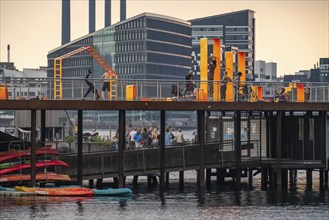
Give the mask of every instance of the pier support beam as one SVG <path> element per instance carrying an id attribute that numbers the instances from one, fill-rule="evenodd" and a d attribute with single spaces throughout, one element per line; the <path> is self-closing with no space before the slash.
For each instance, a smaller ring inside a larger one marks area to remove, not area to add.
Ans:
<path id="1" fill-rule="evenodd" d="M 204 188 L 205 184 L 205 170 L 204 151 L 204 141 L 205 123 L 205 111 L 203 110 L 198 110 L 197 113 L 197 120 L 198 126 L 197 130 L 198 142 L 200 145 L 200 168 L 198 174 L 198 185 L 200 188 Z"/>
<path id="2" fill-rule="evenodd" d="M 89 185 L 88 183 L 89 187 L 90 188 L 92 188 L 90 189 L 94 188 L 94 179 L 89 179 Z"/>
<path id="3" fill-rule="evenodd" d="M 36 110 L 31 110 L 31 144 L 32 142 L 31 151 L 31 185 L 32 187 L 36 186 Z"/>
<path id="4" fill-rule="evenodd" d="M 46 128 L 46 111 L 47 110 L 43 109 L 41 111 L 41 141 L 42 145 L 45 145 Z"/>
<path id="5" fill-rule="evenodd" d="M 319 172 L 319 188 L 322 189 L 323 189 L 325 184 L 324 183 L 324 179 L 325 171 L 322 169 L 320 169 Z"/>
<path id="6" fill-rule="evenodd" d="M 297 179 L 297 170 L 293 169 L 290 169 L 289 172 L 289 182 L 290 188 L 296 187 Z"/>
<path id="7" fill-rule="evenodd" d="M 217 168 L 216 171 L 216 179 L 217 177 L 216 182 L 216 184 L 219 185 L 224 185 L 225 179 L 225 169 L 221 168 Z"/>
<path id="8" fill-rule="evenodd" d="M 236 160 L 236 186 L 238 190 L 240 189 L 241 177 L 241 111 L 236 111 L 235 126 L 234 125 L 235 133 L 235 142 Z"/>
<path id="9" fill-rule="evenodd" d="M 120 188 L 124 187 L 124 156 L 125 142 L 125 138 L 126 120 L 126 114 L 125 110 L 119 110 L 119 150 L 118 169 L 118 187 Z"/>
<path id="10" fill-rule="evenodd" d="M 314 170 L 310 169 L 307 169 L 306 172 L 307 190 L 312 190 L 312 171 Z"/>
<path id="11" fill-rule="evenodd" d="M 276 168 L 276 185 L 277 189 L 281 189 L 282 187 L 282 126 L 281 128 L 282 122 L 282 112 L 278 111 L 276 117 L 277 115 L 276 122 L 276 163 L 277 161 Z"/>
<path id="12" fill-rule="evenodd" d="M 165 177 L 165 112 L 166 111 L 162 110 L 160 112 L 160 194 L 162 194 L 164 193 Z"/>
<path id="13" fill-rule="evenodd" d="M 286 169 L 282 169 L 282 189 L 287 189 L 288 187 L 288 170 Z"/>
<path id="14" fill-rule="evenodd" d="M 82 110 L 78 110 L 78 132 L 77 136 L 78 142 L 77 167 L 78 167 L 77 178 L 78 185 L 82 186 L 83 176 L 83 112 Z"/>
<path id="15" fill-rule="evenodd" d="M 206 187 L 209 188 L 211 187 L 211 169 L 206 169 Z"/>
<path id="16" fill-rule="evenodd" d="M 261 170 L 261 189 L 263 190 L 267 190 L 268 178 L 268 169 L 266 167 L 262 167 Z"/>
<path id="17" fill-rule="evenodd" d="M 179 171 L 179 189 L 182 190 L 184 189 L 184 171 Z"/>
<path id="18" fill-rule="evenodd" d="M 252 189 L 253 185 L 253 172 L 252 168 L 249 168 L 248 173 L 248 181 L 249 189 Z"/>
<path id="19" fill-rule="evenodd" d="M 327 188 L 328 188 L 328 170 L 325 170 L 324 173 L 324 187 Z"/>

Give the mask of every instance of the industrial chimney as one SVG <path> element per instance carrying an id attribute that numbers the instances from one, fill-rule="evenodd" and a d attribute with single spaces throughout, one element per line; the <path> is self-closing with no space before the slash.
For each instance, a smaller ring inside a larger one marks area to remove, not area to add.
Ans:
<path id="1" fill-rule="evenodd" d="M 120 0 L 120 21 L 122 21 L 126 20 L 126 0 Z"/>
<path id="2" fill-rule="evenodd" d="M 89 33 L 91 33 L 95 32 L 95 0 L 89 0 Z"/>
<path id="3" fill-rule="evenodd" d="M 10 63 L 10 46 L 8 43 L 7 48 L 7 55 L 8 63 Z"/>
<path id="4" fill-rule="evenodd" d="M 62 45 L 66 44 L 66 43 L 70 42 L 70 0 L 62 0 Z"/>
<path id="5" fill-rule="evenodd" d="M 105 0 L 105 27 L 110 26 L 111 24 L 111 0 Z"/>

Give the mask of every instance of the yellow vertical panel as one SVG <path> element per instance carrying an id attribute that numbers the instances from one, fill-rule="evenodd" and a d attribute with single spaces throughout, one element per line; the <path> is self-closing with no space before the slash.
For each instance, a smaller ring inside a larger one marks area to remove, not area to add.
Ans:
<path id="1" fill-rule="evenodd" d="M 297 102 L 302 102 L 306 101 L 304 99 L 304 85 L 300 83 L 296 83 L 297 95 Z"/>
<path id="2" fill-rule="evenodd" d="M 199 100 L 207 100 L 208 96 L 208 87 L 207 83 L 208 77 L 208 39 L 206 38 L 201 38 L 200 41 L 200 82 L 201 80 L 200 86 L 201 92 L 203 92 L 206 94 L 204 95 L 199 97 Z"/>
<path id="3" fill-rule="evenodd" d="M 53 89 L 54 93 L 53 91 L 54 100 L 56 100 L 56 73 L 57 69 L 56 62 L 57 61 L 55 58 L 54 63 L 54 80 L 53 84 L 54 90 Z"/>
<path id="4" fill-rule="evenodd" d="M 220 39 L 218 38 L 214 38 L 213 41 L 213 56 L 217 58 L 216 59 L 217 64 L 214 73 L 214 84 L 213 86 L 214 90 L 213 97 L 213 101 L 220 101 L 220 82 L 219 84 L 220 78 L 220 67 L 221 61 L 220 44 Z"/>
<path id="5" fill-rule="evenodd" d="M 245 82 L 246 80 L 246 52 L 238 52 L 238 71 L 242 73 L 242 75 L 240 79 L 241 82 Z"/>
<path id="6" fill-rule="evenodd" d="M 233 80 L 233 52 L 229 51 L 225 53 L 226 61 L 226 70 L 230 79 Z M 227 85 L 226 97 L 226 101 L 229 102 L 233 102 L 234 100 L 234 92 L 233 83 L 231 82 L 230 81 Z"/>

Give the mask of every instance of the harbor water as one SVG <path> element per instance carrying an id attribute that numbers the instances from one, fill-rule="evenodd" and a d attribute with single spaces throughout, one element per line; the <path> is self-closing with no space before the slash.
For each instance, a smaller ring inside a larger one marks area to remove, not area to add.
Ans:
<path id="1" fill-rule="evenodd" d="M 146 179 L 141 178 L 137 187 L 134 187 L 128 179 L 126 187 L 133 189 L 133 194 L 131 198 L 96 197 L 88 198 L 56 197 L 24 197 L 8 198 L 0 197 L 0 219 L 328 219 L 329 213 L 329 197 L 328 190 L 319 190 L 316 182 L 313 183 L 313 190 L 306 190 L 305 178 L 303 174 L 299 175 L 300 184 L 287 190 L 277 191 L 270 190 L 266 191 L 260 190 L 260 182 L 257 176 L 254 181 L 254 185 L 251 190 L 244 181 L 241 191 L 234 191 L 233 182 L 227 181 L 224 186 L 216 186 L 214 181 L 212 181 L 212 187 L 203 191 L 199 191 L 196 186 L 196 181 L 192 178 L 193 172 L 190 180 L 187 174 L 184 190 L 179 190 L 178 180 L 176 174 L 171 174 L 170 183 L 163 195 L 159 195 L 159 186 L 148 186 Z"/>

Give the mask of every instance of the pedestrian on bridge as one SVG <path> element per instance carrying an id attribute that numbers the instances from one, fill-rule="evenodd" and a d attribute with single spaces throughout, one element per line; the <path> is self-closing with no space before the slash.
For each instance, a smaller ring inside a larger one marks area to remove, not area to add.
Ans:
<path id="1" fill-rule="evenodd" d="M 88 68 L 88 73 L 85 78 L 85 81 L 88 86 L 88 89 L 84 95 L 82 99 L 83 100 L 87 97 L 90 92 L 93 92 L 95 94 L 96 98 L 96 100 L 102 99 L 101 98 L 97 90 L 96 88 L 95 90 L 94 84 L 89 81 L 88 79 L 90 75 L 93 72 L 89 69 Z"/>

